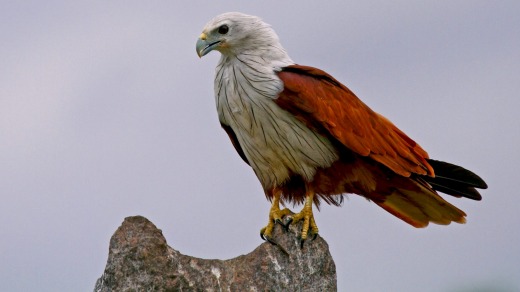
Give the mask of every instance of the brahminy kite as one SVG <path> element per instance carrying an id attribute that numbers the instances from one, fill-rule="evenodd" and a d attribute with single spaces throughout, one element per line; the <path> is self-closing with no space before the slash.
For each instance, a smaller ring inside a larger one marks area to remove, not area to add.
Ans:
<path id="1" fill-rule="evenodd" d="M 293 223 L 303 220 L 301 240 L 318 235 L 318 228 L 313 217 L 312 204 L 319 206 L 320 200 L 339 206 L 345 194 L 351 193 L 361 195 L 414 227 L 426 227 L 430 222 L 446 225 L 452 222 L 464 223 L 466 214 L 439 196 L 437 191 L 453 196 L 481 200 L 481 196 L 475 188 L 486 189 L 487 185 L 480 177 L 465 168 L 444 162 L 430 159 L 426 151 L 386 118 L 372 110 L 344 85 L 321 69 L 295 64 L 281 45 L 278 36 L 270 26 L 257 17 L 235 12 L 220 14 L 206 25 L 195 45 L 199 58 L 216 49 L 222 54 L 216 69 L 214 88 L 219 120 L 239 155 L 254 171 L 272 205 L 267 226 L 260 230 L 262 238 L 270 241 L 274 224 L 283 222 L 282 217 L 289 215 Z M 304 203 L 301 213 L 293 214 L 288 208 L 280 209 L 279 203 Z"/>

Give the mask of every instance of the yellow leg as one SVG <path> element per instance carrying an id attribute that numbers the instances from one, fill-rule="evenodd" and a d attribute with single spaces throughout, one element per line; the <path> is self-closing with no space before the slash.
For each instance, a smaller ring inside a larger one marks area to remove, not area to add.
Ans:
<path id="1" fill-rule="evenodd" d="M 275 188 L 273 191 L 273 199 L 271 208 L 269 214 L 269 220 L 268 225 L 260 230 L 260 235 L 264 240 L 271 241 L 273 229 L 276 223 L 282 224 L 282 220 L 284 216 L 288 215 L 293 214 L 289 209 L 285 208 L 280 211 L 279 203 L 281 194 L 281 190 Z"/>
<path id="2" fill-rule="evenodd" d="M 300 212 L 294 215 L 292 223 L 295 223 L 299 221 L 304 220 L 302 230 L 301 238 L 302 242 L 302 247 L 304 242 L 310 234 L 311 238 L 315 238 L 319 231 L 316 223 L 314 219 L 312 208 L 315 194 L 313 188 L 307 184 L 306 198 L 304 206 Z"/>

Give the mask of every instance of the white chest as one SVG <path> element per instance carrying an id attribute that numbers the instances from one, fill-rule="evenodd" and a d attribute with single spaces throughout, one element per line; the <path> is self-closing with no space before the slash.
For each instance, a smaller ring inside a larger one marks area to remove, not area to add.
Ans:
<path id="1" fill-rule="evenodd" d="M 238 69 L 232 66 L 218 68 L 215 83 L 215 91 L 217 107 L 220 121 L 233 129 L 248 161 L 261 182 L 264 188 L 270 188 L 280 184 L 287 180 L 291 174 L 298 174 L 311 181 L 317 168 L 330 166 L 338 158 L 338 154 L 328 139 L 313 132 L 291 114 L 280 108 L 274 101 L 276 97 L 283 88 L 283 84 L 274 71 L 262 72 L 246 67 Z"/>

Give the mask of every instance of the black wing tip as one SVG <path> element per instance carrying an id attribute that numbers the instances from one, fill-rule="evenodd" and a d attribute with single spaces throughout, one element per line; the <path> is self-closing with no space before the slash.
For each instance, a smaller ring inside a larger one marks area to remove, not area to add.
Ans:
<path id="1" fill-rule="evenodd" d="M 431 185 L 434 190 L 456 197 L 463 197 L 478 201 L 482 201 L 482 196 L 476 189 L 487 189 L 488 187 L 487 183 L 479 176 L 473 172 L 460 166 L 445 162 L 431 159 L 428 159 L 428 163 L 433 167 L 435 173 L 435 177 L 424 177 L 425 180 Z"/>
<path id="2" fill-rule="evenodd" d="M 427 182 L 431 185 L 434 190 L 453 196 L 458 198 L 463 197 L 477 201 L 481 201 L 482 200 L 482 196 L 481 195 L 475 188 L 466 186 L 457 186 L 451 187 L 441 183 L 441 184 L 437 183 L 434 181 Z"/>
<path id="3" fill-rule="evenodd" d="M 458 181 L 467 185 L 471 186 L 475 188 L 483 189 L 487 189 L 488 187 L 487 183 L 478 175 L 471 171 L 463 167 L 453 164 L 442 161 L 431 159 L 427 159 L 428 162 L 434 169 L 436 176 L 442 177 L 449 180 Z"/>

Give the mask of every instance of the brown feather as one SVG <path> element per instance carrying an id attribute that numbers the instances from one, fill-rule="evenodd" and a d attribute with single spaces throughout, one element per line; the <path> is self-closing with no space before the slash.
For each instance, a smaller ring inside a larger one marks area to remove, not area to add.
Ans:
<path id="1" fill-rule="evenodd" d="M 454 165 L 429 159 L 427 153 L 420 146 L 384 117 L 374 112 L 354 95 L 351 91 L 325 72 L 311 67 L 295 65 L 284 68 L 278 75 L 286 86 L 275 101 L 281 108 L 289 112 L 318 134 L 329 138 L 340 154 L 340 158 L 329 167 L 317 169 L 312 181 L 305 181 L 302 176 L 293 174 L 283 183 L 275 188 L 282 190 L 282 202 L 304 203 L 307 184 L 317 192 L 313 202 L 319 207 L 320 201 L 335 205 L 342 204 L 344 194 L 352 193 L 360 195 L 372 201 L 390 213 L 415 227 L 425 227 L 431 222 L 439 224 L 448 224 L 452 222 L 464 223 L 466 214 L 440 197 L 435 190 L 442 191 L 454 196 L 463 196 L 479 200 L 480 196 L 475 188 L 487 187 L 479 177 L 470 171 Z M 222 124 L 236 150 L 243 160 L 249 164 L 234 132 L 229 126 Z M 265 195 L 271 199 L 273 192 L 266 188 Z M 434 168 L 439 170 L 440 177 L 435 177 Z"/>
<path id="2" fill-rule="evenodd" d="M 318 133 L 332 139 L 341 155 L 339 159 L 328 168 L 318 169 L 312 182 L 308 182 L 318 194 L 314 202 L 318 205 L 320 199 L 336 205 L 341 203 L 343 194 L 352 193 L 364 196 L 395 216 L 416 227 L 425 227 L 431 222 L 439 224 L 448 224 L 452 222 L 464 223 L 466 214 L 440 197 L 435 190 L 450 190 L 447 194 L 477 198 L 474 188 L 467 190 L 469 186 L 485 187 L 479 177 L 468 171 L 464 172 L 458 167 L 454 168 L 449 164 L 443 164 L 429 159 L 426 151 L 383 116 L 374 112 L 354 95 L 350 90 L 323 71 L 310 67 L 294 65 L 282 69 L 278 74 L 285 86 L 275 102 L 282 108 L 296 116 L 299 120 Z M 301 177 L 291 177 L 282 187 L 285 201 L 302 202 L 305 197 L 305 183 Z M 446 177 L 435 178 L 434 169 L 430 163 L 434 163 Z M 470 183 L 461 183 L 456 179 L 465 179 Z M 456 192 L 448 188 L 458 187 Z"/>
<path id="3" fill-rule="evenodd" d="M 276 100 L 277 104 L 317 131 L 329 133 L 349 149 L 362 156 L 368 156 L 381 163 L 400 175 L 409 176 L 413 173 L 417 174 L 434 176 L 433 169 L 426 160 L 429 155 L 416 143 L 385 118 L 373 111 L 354 95 L 349 89 L 321 70 L 306 66 L 294 65 L 283 68 L 278 75 L 284 83 L 285 88 Z"/>

